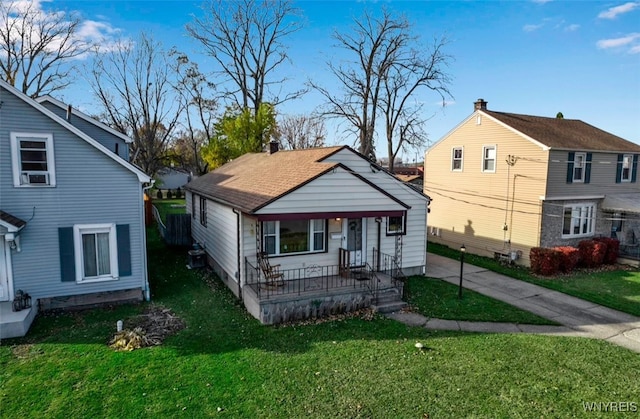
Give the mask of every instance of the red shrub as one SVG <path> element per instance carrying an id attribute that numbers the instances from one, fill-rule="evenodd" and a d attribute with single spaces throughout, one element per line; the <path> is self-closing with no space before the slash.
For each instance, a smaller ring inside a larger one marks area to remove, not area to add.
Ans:
<path id="1" fill-rule="evenodd" d="M 606 244 L 606 253 L 604 257 L 604 264 L 615 264 L 617 260 L 619 253 L 619 242 L 617 239 L 606 237 L 600 237 L 593 240 Z"/>
<path id="2" fill-rule="evenodd" d="M 561 271 L 567 273 L 572 271 L 578 264 L 580 260 L 580 252 L 577 248 L 569 246 L 559 246 L 552 249 L 560 253 L 560 262 L 559 267 Z"/>
<path id="3" fill-rule="evenodd" d="M 530 256 L 531 270 L 535 273 L 548 276 L 557 273 L 559 269 L 561 257 L 561 253 L 553 249 L 547 248 L 535 247 L 530 250 Z"/>
<path id="4" fill-rule="evenodd" d="M 578 244 L 578 248 L 580 253 L 580 264 L 587 268 L 597 267 L 603 263 L 605 256 L 607 252 L 607 244 L 593 240 L 583 240 Z"/>

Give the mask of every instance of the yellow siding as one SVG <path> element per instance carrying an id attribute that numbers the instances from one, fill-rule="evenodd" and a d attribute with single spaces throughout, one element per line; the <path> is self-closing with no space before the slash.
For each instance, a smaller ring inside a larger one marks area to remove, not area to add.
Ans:
<path id="1" fill-rule="evenodd" d="M 539 198 L 545 195 L 547 171 L 548 152 L 484 115 L 479 126 L 475 114 L 429 150 L 425 157 L 424 190 L 433 200 L 428 220 L 429 240 L 457 248 L 463 243 L 470 253 L 491 256 L 496 252 L 522 251 L 522 259 L 518 262 L 529 265 L 529 249 L 539 244 L 541 203 Z M 496 173 L 482 173 L 483 146 L 496 145 Z M 463 147 L 463 171 L 451 171 L 453 147 Z M 517 156 L 517 162 L 511 168 L 506 161 L 508 155 Z"/>

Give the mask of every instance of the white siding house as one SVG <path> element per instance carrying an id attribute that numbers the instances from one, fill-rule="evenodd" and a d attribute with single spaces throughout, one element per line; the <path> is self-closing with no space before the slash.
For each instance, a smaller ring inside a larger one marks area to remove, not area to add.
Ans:
<path id="1" fill-rule="evenodd" d="M 232 291 L 243 301 L 251 313 L 266 324 L 313 315 L 308 309 L 310 299 L 327 298 L 327 306 L 353 307 L 381 303 L 381 284 L 387 279 L 397 290 L 402 287 L 397 280 L 400 275 L 423 274 L 426 262 L 426 220 L 429 198 L 410 185 L 406 184 L 350 148 L 343 146 L 316 149 L 247 154 L 186 185 L 187 211 L 192 214 L 192 238 L 206 250 L 209 262 Z M 282 282 L 278 287 L 263 287 L 269 276 L 261 262 L 276 266 Z M 318 295 L 321 282 L 325 295 Z M 366 291 L 352 292 L 364 287 Z M 356 276 L 356 282 L 348 282 Z"/>

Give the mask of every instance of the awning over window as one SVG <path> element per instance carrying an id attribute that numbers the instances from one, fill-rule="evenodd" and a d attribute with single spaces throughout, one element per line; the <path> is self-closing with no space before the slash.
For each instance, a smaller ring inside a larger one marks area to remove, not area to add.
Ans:
<path id="1" fill-rule="evenodd" d="M 630 213 L 636 213 L 640 214 L 640 193 L 629 193 L 625 194 L 616 194 L 606 195 L 603 202 L 602 207 L 603 211 Z"/>
<path id="2" fill-rule="evenodd" d="M 338 212 L 325 212 L 303 213 L 273 214 L 260 214 L 256 215 L 259 221 L 292 220 L 320 219 L 341 218 L 357 218 L 380 217 L 400 217 L 406 215 L 406 211 L 394 210 L 384 210 L 374 211 L 362 211 L 350 212 L 346 211 Z"/>

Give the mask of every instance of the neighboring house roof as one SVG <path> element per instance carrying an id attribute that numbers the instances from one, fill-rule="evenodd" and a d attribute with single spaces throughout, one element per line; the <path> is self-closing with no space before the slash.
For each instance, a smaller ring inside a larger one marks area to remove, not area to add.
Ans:
<path id="1" fill-rule="evenodd" d="M 299 150 L 284 150 L 273 153 L 248 153 L 209 173 L 198 178 L 186 185 L 186 189 L 196 193 L 237 208 L 249 213 L 255 212 L 276 200 L 299 188 L 338 167 L 349 170 L 343 163 L 323 161 L 344 148 L 361 155 L 346 146 L 329 147 Z M 352 174 L 406 208 L 406 205 L 358 174 Z M 380 169 L 376 164 L 376 169 Z"/>
<path id="2" fill-rule="evenodd" d="M 421 175 L 412 175 L 396 174 L 395 177 L 404 182 L 410 182 L 421 179 L 424 177 Z"/>
<path id="3" fill-rule="evenodd" d="M 137 176 L 139 181 L 144 183 L 152 181 L 150 177 L 132 164 L 128 162 L 109 150 L 97 141 L 86 134 L 36 101 L 32 99 L 12 86 L 4 80 L 0 80 L 0 88 L 3 88 L 40 112 L 69 131 L 76 135 L 88 143 L 119 164 L 132 172 Z"/>
<path id="4" fill-rule="evenodd" d="M 579 120 L 543 117 L 482 110 L 480 113 L 484 113 L 490 116 L 546 146 L 555 149 L 619 152 L 640 152 L 640 145 L 631 142 Z"/>
<path id="5" fill-rule="evenodd" d="M 6 228 L 10 232 L 16 232 L 22 229 L 27 223 L 24 221 L 4 211 L 0 210 L 0 225 Z"/>
<path id="6" fill-rule="evenodd" d="M 197 193 L 229 204 L 250 212 L 254 211 L 275 199 L 333 169 L 339 163 L 319 162 L 346 146 L 331 147 L 302 150 L 282 150 L 272 154 L 264 153 L 248 153 L 189 183 L 185 188 Z"/>
<path id="7" fill-rule="evenodd" d="M 133 139 L 128 136 L 89 116 L 80 111 L 72 106 L 72 114 L 118 137 L 128 143 L 132 143 Z M 66 105 L 66 104 L 48 95 L 43 96 L 35 99 L 38 103 L 48 102 L 66 111 L 70 105 Z"/>

